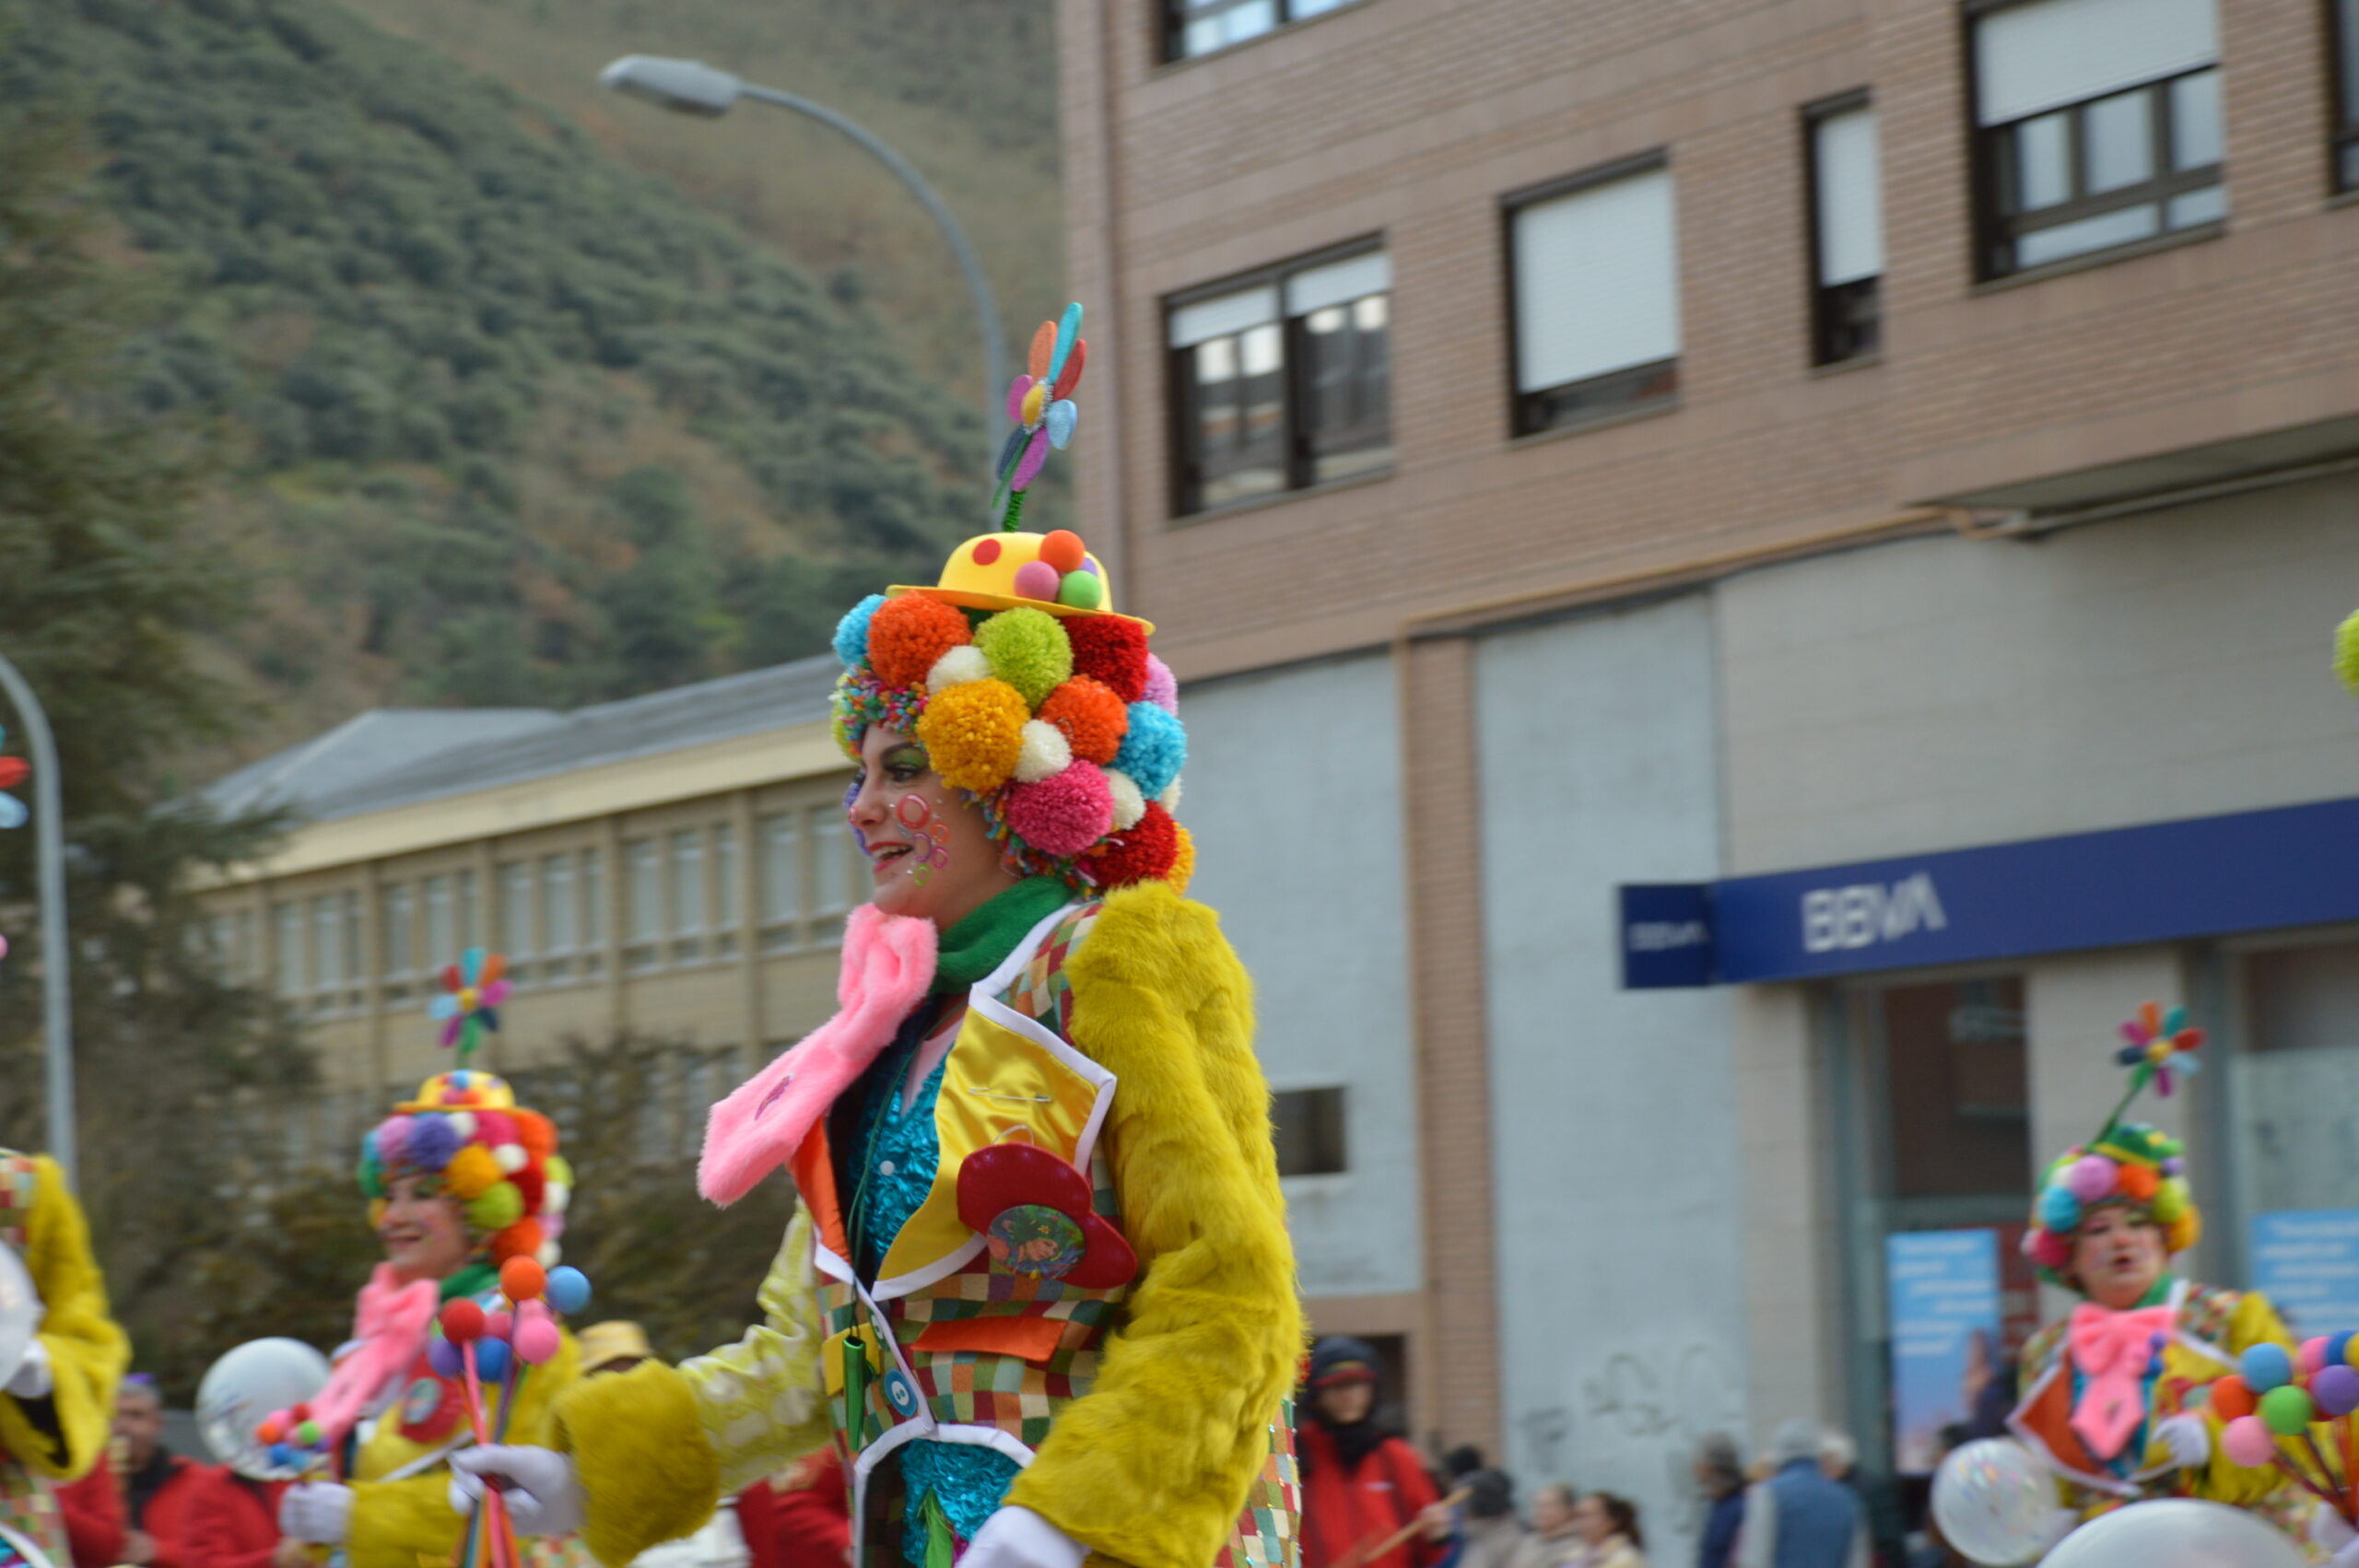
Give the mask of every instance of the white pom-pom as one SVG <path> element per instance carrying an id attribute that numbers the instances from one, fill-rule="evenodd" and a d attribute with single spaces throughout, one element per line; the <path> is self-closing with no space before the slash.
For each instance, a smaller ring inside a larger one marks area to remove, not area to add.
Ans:
<path id="1" fill-rule="evenodd" d="M 990 678 L 992 673 L 988 659 L 980 649 L 970 643 L 948 649 L 934 663 L 929 671 L 926 683 L 929 692 L 937 694 L 950 686 Z"/>
<path id="2" fill-rule="evenodd" d="M 476 1132 L 477 1119 L 472 1112 L 462 1111 L 450 1114 L 448 1118 L 452 1130 L 462 1141 L 471 1141 Z"/>
<path id="3" fill-rule="evenodd" d="M 570 1188 L 566 1183 L 549 1182 L 544 1186 L 543 1211 L 551 1214 L 563 1214 L 569 1205 Z"/>
<path id="4" fill-rule="evenodd" d="M 1063 731 L 1051 723 L 1033 719 L 1022 726 L 1019 755 L 1015 767 L 1015 778 L 1020 782 L 1038 783 L 1062 772 L 1073 761 L 1070 744 Z"/>
<path id="5" fill-rule="evenodd" d="M 1122 831 L 1133 827 L 1143 818 L 1146 804 L 1144 795 L 1134 779 L 1121 770 L 1108 768 L 1104 774 L 1113 804 L 1112 826 L 1115 831 Z"/>
<path id="6" fill-rule="evenodd" d="M 523 1169 L 529 1162 L 527 1152 L 521 1144 L 511 1142 L 499 1145 L 492 1151 L 496 1164 L 502 1172 L 511 1174 Z"/>
<path id="7" fill-rule="evenodd" d="M 557 1267 L 562 1256 L 559 1244 L 554 1241 L 545 1241 L 536 1251 L 535 1258 L 545 1270 Z"/>
<path id="8" fill-rule="evenodd" d="M 1182 794 L 1182 780 L 1177 775 L 1158 796 L 1157 801 L 1167 812 L 1176 815 Z"/>

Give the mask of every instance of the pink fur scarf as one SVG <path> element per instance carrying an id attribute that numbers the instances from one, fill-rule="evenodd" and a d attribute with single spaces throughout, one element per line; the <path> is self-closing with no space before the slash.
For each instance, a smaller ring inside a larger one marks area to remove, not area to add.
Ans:
<path id="1" fill-rule="evenodd" d="M 405 1373 L 423 1349 L 440 1305 L 439 1286 L 431 1280 L 400 1283 L 390 1264 L 379 1264 L 358 1295 L 353 1337 L 358 1345 L 339 1362 L 325 1387 L 311 1402 L 311 1415 L 332 1444 L 339 1441 L 370 1410 L 381 1393 Z"/>
<path id="2" fill-rule="evenodd" d="M 926 919 L 885 915 L 871 906 L 862 906 L 849 919 L 839 977 L 839 1012 L 711 1108 L 698 1171 L 698 1188 L 709 1200 L 722 1206 L 732 1204 L 793 1155 L 813 1125 L 889 1044 L 902 1021 L 928 992 L 937 960 L 937 928 Z"/>

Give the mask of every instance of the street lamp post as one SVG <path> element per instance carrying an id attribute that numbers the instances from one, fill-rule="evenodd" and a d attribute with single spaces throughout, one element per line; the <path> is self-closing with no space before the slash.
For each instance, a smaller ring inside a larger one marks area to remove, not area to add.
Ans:
<path id="1" fill-rule="evenodd" d="M 992 482 L 1002 439 L 1002 400 L 1008 382 L 1004 339 L 995 297 L 969 239 L 947 205 L 914 166 L 888 144 L 846 115 L 798 95 L 745 82 L 731 74 L 695 61 L 631 54 L 613 62 L 599 74 L 602 85 L 679 112 L 711 118 L 726 113 L 741 96 L 791 110 L 830 126 L 869 151 L 900 179 L 938 226 L 962 272 L 980 328 L 985 391 L 986 483 Z"/>
<path id="2" fill-rule="evenodd" d="M 43 1023 L 46 1065 L 46 1102 L 49 1150 L 72 1186 L 76 1175 L 76 1158 L 70 997 L 70 961 L 65 899 L 60 770 L 53 734 L 39 698 L 11 661 L 0 654 L 0 685 L 24 724 L 33 771 L 33 813 L 39 895 L 41 907 L 41 961 L 44 998 Z"/>

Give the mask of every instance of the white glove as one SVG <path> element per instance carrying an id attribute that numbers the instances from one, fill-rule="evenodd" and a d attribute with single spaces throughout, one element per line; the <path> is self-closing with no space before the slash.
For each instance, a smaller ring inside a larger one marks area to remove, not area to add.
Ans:
<path id="1" fill-rule="evenodd" d="M 2345 1549 L 2359 1544 L 2359 1534 L 2332 1508 L 2321 1504 L 2313 1509 L 2308 1532 L 2312 1543 L 2334 1558 L 2334 1568 L 2343 1568 L 2342 1554 Z M 2351 1561 L 2359 1564 L 2359 1552 L 2353 1552 Z"/>
<path id="2" fill-rule="evenodd" d="M 342 1545 L 347 1538 L 354 1494 L 349 1487 L 328 1482 L 302 1482 L 290 1487 L 283 1496 L 277 1518 L 281 1534 L 306 1543 Z"/>
<path id="3" fill-rule="evenodd" d="M 570 1457 L 549 1449 L 525 1445 L 488 1445 L 463 1449 L 450 1456 L 452 1477 L 447 1493 L 452 1509 L 463 1515 L 473 1513 L 485 1492 L 487 1478 L 499 1482 L 511 1521 L 517 1532 L 531 1536 L 563 1536 L 578 1533 L 584 1522 L 587 1498 Z"/>
<path id="4" fill-rule="evenodd" d="M 959 1568 L 1080 1568 L 1089 1550 L 1030 1509 L 1005 1504 L 993 1513 L 975 1535 L 959 1560 Z"/>
<path id="5" fill-rule="evenodd" d="M 2175 1466 L 2181 1470 L 2193 1470 L 2207 1465 L 2211 1459 L 2212 1445 L 2206 1422 L 2200 1415 L 2182 1413 L 2164 1419 L 2155 1428 L 2154 1439 L 2168 1451 Z"/>
<path id="6" fill-rule="evenodd" d="M 50 1356 L 45 1342 L 36 1336 L 29 1343 L 21 1360 L 5 1386 L 6 1394 L 23 1398 L 44 1398 L 53 1392 L 54 1381 Z"/>

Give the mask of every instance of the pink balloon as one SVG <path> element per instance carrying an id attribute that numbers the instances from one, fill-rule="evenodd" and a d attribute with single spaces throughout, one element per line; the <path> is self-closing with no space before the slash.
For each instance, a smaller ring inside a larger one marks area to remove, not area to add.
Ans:
<path id="1" fill-rule="evenodd" d="M 561 1334 L 556 1324 L 545 1316 L 520 1324 L 515 1332 L 514 1344 L 515 1353 L 528 1364 L 543 1364 L 556 1358 L 561 1348 Z"/>
<path id="2" fill-rule="evenodd" d="M 534 1321 L 546 1321 L 551 1317 L 550 1310 L 544 1300 L 534 1299 L 522 1304 L 518 1306 L 515 1316 L 519 1328 Z"/>
<path id="3" fill-rule="evenodd" d="M 2304 1375 L 2313 1375 L 2324 1366 L 2327 1340 L 2323 1335 L 2303 1341 L 2299 1347 L 2298 1363 Z"/>
<path id="4" fill-rule="evenodd" d="M 2233 1462 L 2244 1468 L 2254 1469 L 2270 1467 L 2274 1461 L 2277 1451 L 2274 1437 L 2259 1415 L 2247 1415 L 2228 1423 L 2224 1430 L 2223 1442 L 2226 1454 Z"/>
<path id="5" fill-rule="evenodd" d="M 493 1311 L 486 1316 L 485 1337 L 504 1340 L 510 1339 L 514 1326 L 511 1314 L 500 1311 Z"/>

